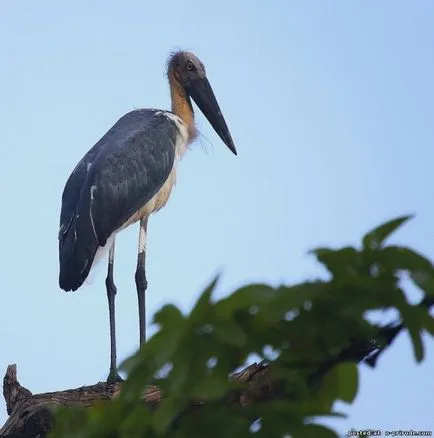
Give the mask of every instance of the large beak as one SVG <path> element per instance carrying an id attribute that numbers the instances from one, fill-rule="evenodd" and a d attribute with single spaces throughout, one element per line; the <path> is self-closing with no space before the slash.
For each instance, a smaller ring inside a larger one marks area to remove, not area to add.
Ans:
<path id="1" fill-rule="evenodd" d="M 208 120 L 216 132 L 229 149 L 237 156 L 237 152 L 235 146 L 228 128 L 208 79 L 205 77 L 194 81 L 188 86 L 187 91 L 202 112 Z"/>

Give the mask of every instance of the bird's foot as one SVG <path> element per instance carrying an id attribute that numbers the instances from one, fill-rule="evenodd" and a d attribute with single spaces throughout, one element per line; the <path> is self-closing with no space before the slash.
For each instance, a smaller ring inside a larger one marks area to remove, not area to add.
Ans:
<path id="1" fill-rule="evenodd" d="M 112 384 L 124 382 L 124 381 L 116 370 L 111 370 L 107 379 L 107 383 Z"/>

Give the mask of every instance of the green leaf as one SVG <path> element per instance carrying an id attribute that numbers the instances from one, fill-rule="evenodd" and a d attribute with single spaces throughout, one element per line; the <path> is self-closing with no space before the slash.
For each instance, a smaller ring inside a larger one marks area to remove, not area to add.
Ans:
<path id="1" fill-rule="evenodd" d="M 195 382 L 194 389 L 192 394 L 193 398 L 197 398 L 201 400 L 206 400 L 219 398 L 225 395 L 228 390 L 231 386 L 231 382 L 229 380 L 227 376 L 221 376 L 215 373 L 211 374 L 211 375 L 202 377 L 200 381 Z"/>
<path id="2" fill-rule="evenodd" d="M 320 282 L 307 282 L 292 286 L 282 286 L 274 290 L 272 297 L 259 309 L 261 310 L 258 316 L 269 324 L 275 326 L 276 322 L 285 317 L 288 312 L 296 311 L 296 313 L 308 302 L 312 303 L 316 299 L 324 294 L 324 284 Z"/>
<path id="3" fill-rule="evenodd" d="M 434 276 L 434 268 L 430 260 L 418 253 L 406 247 L 390 245 L 378 252 L 377 256 L 378 260 L 381 264 L 389 269 L 397 271 L 399 270 L 403 270 L 411 272 L 423 272 Z"/>
<path id="4" fill-rule="evenodd" d="M 382 244 L 392 233 L 409 220 L 413 218 L 413 215 L 407 215 L 396 218 L 381 225 L 372 230 L 365 235 L 362 240 L 363 246 L 366 250 L 375 250 L 380 248 Z"/>
<path id="5" fill-rule="evenodd" d="M 300 427 L 295 430 L 291 430 L 291 437 L 294 438 L 339 438 L 339 435 L 334 431 L 325 426 L 317 424 L 307 424 Z"/>
<path id="6" fill-rule="evenodd" d="M 431 269 L 427 270 L 423 270 L 415 271 L 410 274 L 410 277 L 416 286 L 423 291 L 429 296 L 434 296 L 434 271 Z"/>
<path id="7" fill-rule="evenodd" d="M 159 404 L 153 416 L 152 422 L 155 431 L 160 435 L 166 432 L 168 428 L 176 417 L 181 413 L 184 407 L 182 403 L 178 402 L 172 397 L 167 396 Z"/>
<path id="8" fill-rule="evenodd" d="M 209 312 L 208 312 L 211 307 L 211 297 L 213 293 L 219 279 L 219 275 L 216 275 L 209 285 L 205 289 L 202 293 L 196 302 L 196 304 L 191 312 L 189 318 L 190 324 L 194 324 L 200 321 L 206 320 L 208 316 Z"/>
<path id="9" fill-rule="evenodd" d="M 151 423 L 151 412 L 147 409 L 145 404 L 137 404 L 134 409 L 129 410 L 127 414 L 118 422 L 118 426 L 123 436 L 127 436 L 133 438 L 140 438 L 144 436 L 144 430 L 148 431 L 150 427 Z M 107 421 L 108 417 L 107 415 L 101 420 Z"/>
<path id="10" fill-rule="evenodd" d="M 425 325 L 430 324 L 427 319 L 421 315 L 429 313 L 427 310 L 417 306 L 408 305 L 408 306 L 401 308 L 400 310 L 404 325 L 407 329 L 412 342 L 415 359 L 419 364 L 423 360 L 424 356 L 424 348 L 422 339 L 421 332 Z M 431 320 L 433 318 L 429 315 L 428 315 Z M 431 327 L 428 325 L 428 329 Z"/>
<path id="11" fill-rule="evenodd" d="M 337 371 L 339 375 L 339 398 L 344 401 L 348 403 L 352 403 L 356 396 L 358 391 L 358 368 L 356 364 L 352 363 L 343 363 L 337 366 Z"/>
<path id="12" fill-rule="evenodd" d="M 349 363 L 342 363 L 334 366 L 326 375 L 323 379 L 320 391 L 320 397 L 326 402 L 330 403 L 329 409 L 331 405 L 337 398 L 348 403 L 352 403 L 356 396 L 358 391 L 358 369 L 357 364 L 348 362 Z"/>
<path id="13" fill-rule="evenodd" d="M 356 275 L 361 262 L 361 255 L 354 247 L 345 247 L 337 250 L 333 250 L 326 248 L 317 248 L 309 252 L 310 254 L 314 254 L 319 262 L 323 264 L 328 270 L 328 271 L 334 275 Z"/>
<path id="14" fill-rule="evenodd" d="M 182 396 L 182 395 L 191 373 L 190 364 L 188 360 L 178 361 L 171 371 L 170 381 L 169 379 L 170 384 L 169 388 L 172 396 Z"/>
<path id="15" fill-rule="evenodd" d="M 186 320 L 179 309 L 173 305 L 166 305 L 155 315 L 154 319 L 161 327 L 159 331 L 147 341 L 135 355 L 129 358 L 120 365 L 120 370 L 127 372 L 129 376 L 122 389 L 121 393 L 122 397 L 129 392 L 132 395 L 138 396 L 145 383 L 151 379 L 154 373 L 170 362 L 173 356 L 182 345 L 187 327 Z"/>
<path id="16" fill-rule="evenodd" d="M 216 311 L 219 317 L 232 317 L 236 311 L 249 309 L 255 306 L 260 306 L 265 303 L 266 303 L 275 298 L 275 289 L 269 285 L 263 284 L 252 284 L 250 285 L 241 287 L 235 291 L 228 297 L 223 299 L 216 303 Z"/>
<path id="17" fill-rule="evenodd" d="M 176 305 L 168 304 L 162 307 L 155 315 L 153 319 L 153 323 L 161 326 L 162 328 L 170 326 L 177 326 L 181 325 L 183 320 L 185 319 L 180 309 L 175 306 Z"/>
<path id="18" fill-rule="evenodd" d="M 432 336 L 434 336 L 434 318 L 428 311 L 424 309 L 424 312 L 421 313 L 419 321 L 421 326 L 422 327 Z"/>
<path id="19" fill-rule="evenodd" d="M 247 341 L 247 337 L 243 329 L 234 321 L 222 321 L 221 324 L 216 325 L 215 330 L 215 337 L 221 341 L 229 345 L 233 345 L 237 347 L 244 347 Z"/>
<path id="20" fill-rule="evenodd" d="M 418 363 L 419 363 L 423 360 L 424 356 L 424 348 L 422 340 L 420 331 L 412 327 L 410 328 L 409 326 L 408 330 L 412 341 L 415 358 Z"/>

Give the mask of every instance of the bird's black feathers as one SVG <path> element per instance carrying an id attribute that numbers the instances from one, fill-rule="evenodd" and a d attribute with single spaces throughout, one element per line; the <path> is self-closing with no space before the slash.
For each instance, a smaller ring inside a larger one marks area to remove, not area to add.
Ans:
<path id="1" fill-rule="evenodd" d="M 59 259 L 60 265 L 59 286 L 65 290 L 77 290 L 88 276 L 98 247 L 105 245 L 109 236 L 120 228 L 128 219 L 154 196 L 165 182 L 171 171 L 174 163 L 176 139 L 179 134 L 176 123 L 162 111 L 143 109 L 133 111 L 122 117 L 81 160 L 72 173 L 67 182 L 63 193 L 59 235 Z"/>

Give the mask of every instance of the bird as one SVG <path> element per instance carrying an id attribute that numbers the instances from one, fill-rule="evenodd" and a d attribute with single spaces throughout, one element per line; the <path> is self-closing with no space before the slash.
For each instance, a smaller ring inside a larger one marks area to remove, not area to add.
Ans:
<path id="1" fill-rule="evenodd" d="M 192 100 L 207 119 L 222 141 L 233 154 L 238 155 L 233 139 L 207 76 L 205 67 L 201 60 L 192 52 L 180 50 L 169 54 L 166 72 L 170 90 L 171 111 L 149 108 L 134 109 L 122 116 L 80 160 L 66 181 L 62 195 L 58 238 L 59 244 L 59 287 L 65 291 L 76 291 L 82 286 L 94 266 L 108 254 L 108 265 L 105 283 L 108 302 L 110 337 L 110 369 L 107 381 L 111 383 L 122 381 L 117 368 L 115 309 L 115 298 L 117 291 L 113 276 L 116 238 L 118 233 L 135 223 L 139 223 L 138 251 L 135 278 L 139 316 L 139 342 L 140 348 L 146 341 L 146 312 L 145 297 L 148 285 L 146 274 L 146 249 L 149 217 L 163 208 L 167 203 L 176 180 L 176 170 L 179 162 L 193 141 L 198 137 Z"/>

